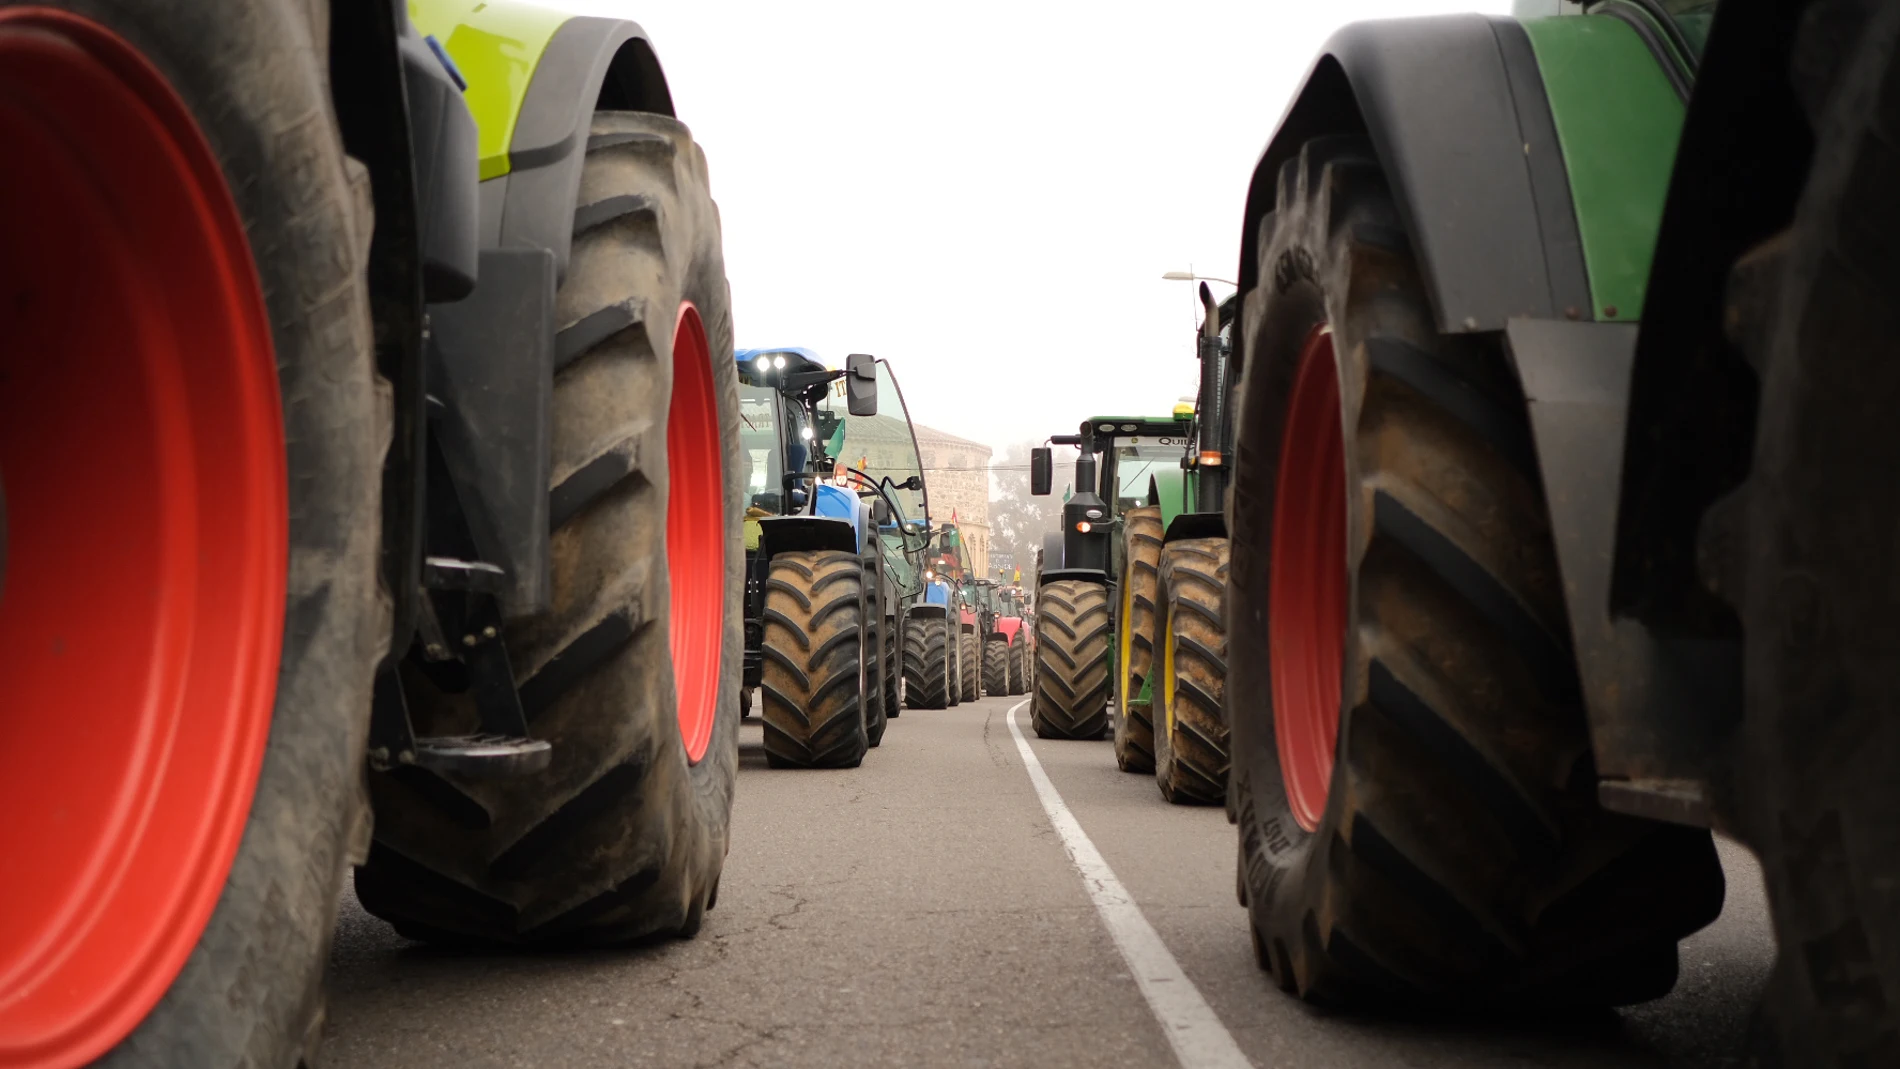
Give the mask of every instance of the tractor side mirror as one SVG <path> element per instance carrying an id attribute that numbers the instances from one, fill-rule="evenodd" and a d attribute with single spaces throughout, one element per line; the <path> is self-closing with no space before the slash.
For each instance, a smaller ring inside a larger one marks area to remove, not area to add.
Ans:
<path id="1" fill-rule="evenodd" d="M 1031 450 L 1031 494 L 1035 496 L 1047 496 L 1052 490 L 1053 466 L 1052 450 L 1048 447 L 1038 447 Z"/>
<path id="2" fill-rule="evenodd" d="M 924 483 L 921 475 L 912 475 L 906 479 L 903 483 L 898 484 L 898 488 L 911 491 L 921 491 L 924 487 Z"/>
<path id="3" fill-rule="evenodd" d="M 892 521 L 892 512 L 889 504 L 879 496 L 872 503 L 872 515 L 874 525 L 880 527 L 889 525 Z"/>
<path id="4" fill-rule="evenodd" d="M 846 374 L 847 406 L 850 415 L 856 417 L 868 417 L 877 415 L 878 401 L 876 357 L 866 354 L 851 354 L 847 357 Z"/>

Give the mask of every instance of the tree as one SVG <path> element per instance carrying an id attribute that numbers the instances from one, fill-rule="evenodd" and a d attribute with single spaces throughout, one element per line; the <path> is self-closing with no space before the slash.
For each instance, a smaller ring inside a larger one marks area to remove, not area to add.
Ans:
<path id="1" fill-rule="evenodd" d="M 1026 581 L 1033 582 L 1035 556 L 1045 533 L 1056 530 L 1060 521 L 1061 491 L 1072 479 L 1075 450 L 1056 449 L 1054 463 L 1055 478 L 1052 496 L 1038 498 L 1030 495 L 1029 451 L 1041 443 L 1026 440 L 1011 445 L 992 464 L 990 512 L 992 570 L 1006 562 L 1022 570 Z"/>

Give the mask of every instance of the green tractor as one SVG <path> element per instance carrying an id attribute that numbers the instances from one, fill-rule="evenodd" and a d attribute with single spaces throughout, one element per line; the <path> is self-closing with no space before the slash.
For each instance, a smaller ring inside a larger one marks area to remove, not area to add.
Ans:
<path id="1" fill-rule="evenodd" d="M 653 47 L 639 25 L 506 0 L 6 0 L 0 3 L 0 240 L 9 334 L 0 356 L 0 702 L 10 881 L 0 972 L 0 1064 L 289 1065 L 318 1061 L 324 963 L 347 876 L 364 907 L 409 937 L 448 945 L 587 946 L 698 932 L 720 886 L 737 760 L 742 571 L 736 380 L 720 229 L 703 154 L 679 119 Z"/>
<path id="2" fill-rule="evenodd" d="M 1226 673 L 1225 602 L 1230 556 L 1223 508 L 1230 443 L 1227 408 L 1234 300 L 1217 307 L 1204 283 L 1199 289 L 1206 316 L 1196 338 L 1201 372 L 1197 397 L 1176 407 L 1176 418 L 1193 421 L 1187 433 L 1175 439 L 1179 470 L 1157 472 L 1148 502 L 1122 512 L 1120 585 L 1117 630 L 1118 694 L 1126 695 L 1114 726 L 1115 756 L 1122 771 L 1154 775 L 1162 796 L 1172 803 L 1214 805 L 1225 801 L 1230 761 L 1230 740 L 1223 707 Z"/>
<path id="3" fill-rule="evenodd" d="M 842 371 L 829 369 L 805 348 L 739 350 L 742 442 L 747 475 L 745 672 L 740 686 L 761 688 L 765 753 L 772 768 L 855 768 L 882 739 L 889 719 L 898 712 L 900 635 L 906 604 L 920 594 L 927 497 L 913 429 L 889 362 L 853 353 Z M 860 454 L 856 467 L 844 462 L 848 450 Z"/>
<path id="4" fill-rule="evenodd" d="M 1741 840 L 1761 859 L 1779 947 L 1763 1023 L 1783 1065 L 1900 1064 L 1900 628 L 1900 499 L 1887 490 L 1900 463 L 1891 417 L 1899 402 L 1900 212 L 1893 194 L 1900 105 L 1900 4 L 1540 0 L 1505 18 L 1462 16 L 1350 25 L 1329 42 L 1258 160 L 1241 237 L 1227 527 L 1231 535 L 1225 704 L 1233 746 L 1228 812 L 1240 827 L 1240 888 L 1260 965 L 1301 998 L 1442 1006 L 1621 1004 L 1660 997 L 1677 981 L 1679 941 L 1719 914 L 1725 885 L 1709 828 Z"/>
<path id="5" fill-rule="evenodd" d="M 1052 436 L 1049 442 L 1078 449 L 1074 482 L 1062 509 L 1060 530 L 1046 534 L 1039 556 L 1034 642 L 1037 658 L 1032 724 L 1041 738 L 1099 739 L 1111 730 L 1107 709 L 1110 700 L 1126 705 L 1130 685 L 1116 671 L 1131 655 L 1120 626 L 1143 610 L 1141 606 L 1114 608 L 1117 587 L 1126 594 L 1130 569 L 1144 574 L 1153 567 L 1130 555 L 1121 534 L 1129 530 L 1125 516 L 1145 506 L 1182 501 L 1182 458 L 1191 427 L 1191 410 L 1169 418 L 1097 417 L 1082 423 L 1077 434 Z M 1040 446 L 1031 453 L 1031 493 L 1048 496 L 1053 484 L 1053 456 L 1050 446 Z"/>

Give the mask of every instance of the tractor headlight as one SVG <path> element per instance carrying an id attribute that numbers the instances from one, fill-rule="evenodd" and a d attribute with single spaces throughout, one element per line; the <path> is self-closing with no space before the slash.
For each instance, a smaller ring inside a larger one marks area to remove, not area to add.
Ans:
<path id="1" fill-rule="evenodd" d="M 771 368 L 771 358 L 767 356 L 759 356 L 754 362 L 756 370 L 763 374 L 768 372 Z"/>
<path id="2" fill-rule="evenodd" d="M 801 427 L 800 432 L 801 438 L 808 440 L 812 439 L 813 435 L 813 430 L 809 427 Z"/>
<path id="3" fill-rule="evenodd" d="M 1085 516 L 1090 520 L 1099 520 L 1104 516 L 1101 510 L 1092 508 L 1085 511 Z"/>
<path id="4" fill-rule="evenodd" d="M 782 354 L 774 358 L 773 365 L 776 369 L 783 370 L 786 366 L 786 358 Z"/>
<path id="5" fill-rule="evenodd" d="M 935 576 L 934 571 L 927 569 L 925 575 L 926 580 L 934 580 Z"/>

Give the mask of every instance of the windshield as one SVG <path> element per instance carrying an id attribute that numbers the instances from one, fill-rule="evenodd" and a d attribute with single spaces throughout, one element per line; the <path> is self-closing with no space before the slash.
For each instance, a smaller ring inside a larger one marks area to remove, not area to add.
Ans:
<path id="1" fill-rule="evenodd" d="M 820 428 L 836 420 L 828 448 L 841 466 L 864 471 L 875 482 L 886 480 L 898 485 L 915 476 L 922 483 L 922 467 L 903 397 L 887 361 L 877 360 L 878 415 L 869 417 L 849 416 L 843 379 L 833 383 L 818 407 Z M 927 490 L 888 490 L 903 520 L 926 519 Z"/>
<path id="2" fill-rule="evenodd" d="M 779 477 L 782 472 L 782 448 L 778 428 L 776 391 L 769 387 L 742 383 L 739 388 L 741 423 L 740 431 L 746 490 L 745 499 L 747 506 L 758 505 L 776 512 L 778 498 L 782 491 Z"/>
<path id="3" fill-rule="evenodd" d="M 1150 436 L 1118 439 L 1112 451 L 1112 465 L 1108 473 L 1114 480 L 1114 514 L 1118 515 L 1147 503 L 1151 477 L 1158 469 L 1179 468 L 1188 439 L 1181 436 Z"/>

